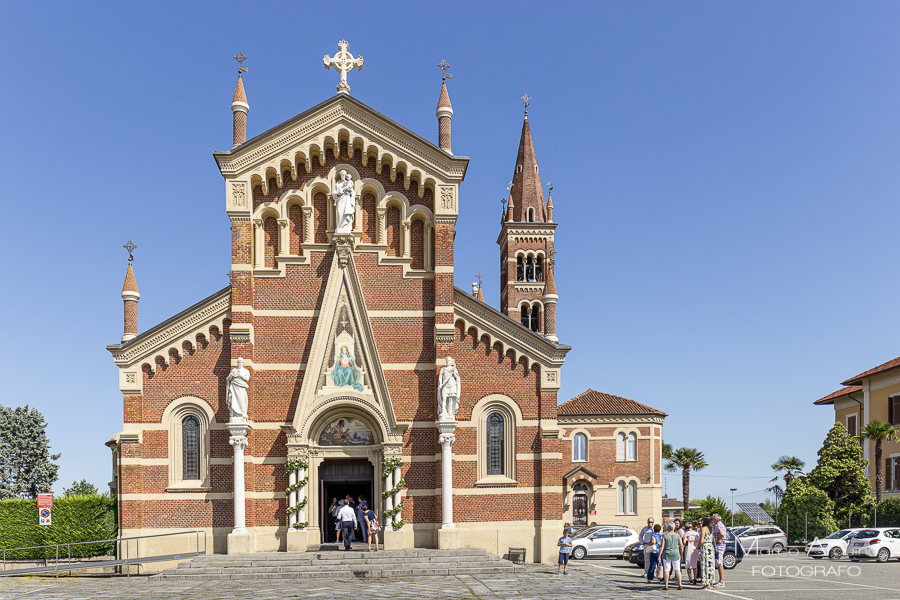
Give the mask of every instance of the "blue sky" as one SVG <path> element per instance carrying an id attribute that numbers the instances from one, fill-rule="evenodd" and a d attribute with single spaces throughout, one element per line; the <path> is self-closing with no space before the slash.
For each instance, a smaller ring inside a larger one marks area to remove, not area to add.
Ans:
<path id="1" fill-rule="evenodd" d="M 122 328 L 121 286 L 128 258 L 121 244 L 134 239 L 142 331 L 225 286 L 230 259 L 222 180 L 210 152 L 229 148 L 236 51 L 247 54 L 250 137 L 334 95 L 337 76 L 320 62 L 344 38 L 365 58 L 365 70 L 349 75 L 353 96 L 433 141 L 442 58 L 452 64 L 453 151 L 472 158 L 463 188 L 456 246 L 456 284 L 466 289 L 481 270 L 488 302 L 498 305 L 496 258 L 500 202 L 513 171 L 522 118 L 521 94 L 533 96 L 529 115 L 544 184 L 553 181 L 557 232 L 560 341 L 573 346 L 563 372 L 563 400 L 591 388 L 635 399 L 668 412 L 665 440 L 705 451 L 711 467 L 693 479 L 692 496 L 738 494 L 735 500 L 762 500 L 771 464 L 782 454 L 796 455 L 812 466 L 834 413 L 811 402 L 838 388 L 841 380 L 900 354 L 893 302 L 900 292 L 895 272 L 900 154 L 900 5 L 895 3 L 779 2 L 457 2 L 434 9 L 431 3 L 341 3 L 326 11 L 308 3 L 4 3 L 0 29 L 4 82 L 1 98 L 0 170 L 6 227 L 0 239 L 0 331 L 6 405 L 30 404 L 45 413 L 53 451 L 62 452 L 60 485 L 85 477 L 102 488 L 110 478 L 109 438 L 121 429 L 122 409 L 115 368 L 105 346 L 120 339 Z M 680 498 L 680 475 L 666 476 L 669 494 Z"/>

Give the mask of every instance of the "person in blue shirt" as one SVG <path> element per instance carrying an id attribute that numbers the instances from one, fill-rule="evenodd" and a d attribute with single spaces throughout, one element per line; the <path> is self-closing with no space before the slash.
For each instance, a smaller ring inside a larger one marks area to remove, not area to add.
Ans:
<path id="1" fill-rule="evenodd" d="M 559 552 L 559 559 L 557 575 L 561 573 L 567 575 L 567 568 L 569 557 L 573 543 L 566 529 L 564 527 L 563 536 L 558 540 Z"/>

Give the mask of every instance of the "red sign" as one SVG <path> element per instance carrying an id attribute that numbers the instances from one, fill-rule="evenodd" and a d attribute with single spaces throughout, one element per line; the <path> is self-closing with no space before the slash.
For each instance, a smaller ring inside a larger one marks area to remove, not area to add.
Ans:
<path id="1" fill-rule="evenodd" d="M 52 508 L 53 504 L 53 493 L 37 493 L 37 508 Z"/>

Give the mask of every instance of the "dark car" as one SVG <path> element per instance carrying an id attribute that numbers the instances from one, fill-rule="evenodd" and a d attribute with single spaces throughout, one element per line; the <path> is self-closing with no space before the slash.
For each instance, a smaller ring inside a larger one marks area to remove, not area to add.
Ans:
<path id="1" fill-rule="evenodd" d="M 724 565 L 726 569 L 734 569 L 742 560 L 745 553 L 743 548 L 731 532 L 726 532 L 725 552 L 723 558 Z M 626 547 L 623 553 L 623 559 L 641 568 L 645 568 L 644 553 L 644 544 L 641 542 L 637 542 Z M 682 566 L 684 569 L 684 562 Z"/>

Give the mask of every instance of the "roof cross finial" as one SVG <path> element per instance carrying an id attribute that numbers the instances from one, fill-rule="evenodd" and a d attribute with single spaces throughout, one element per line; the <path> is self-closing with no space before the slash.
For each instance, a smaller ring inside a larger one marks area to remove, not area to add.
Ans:
<path id="1" fill-rule="evenodd" d="M 445 80 L 449 78 L 453 78 L 451 74 L 447 73 L 448 69 L 452 67 L 444 60 L 443 60 L 437 65 L 442 71 L 442 79 Z"/>
<path id="2" fill-rule="evenodd" d="M 552 182 L 548 182 L 548 188 L 550 193 L 552 193 L 553 187 L 553 186 Z"/>
<path id="3" fill-rule="evenodd" d="M 478 285 L 479 289 L 480 289 L 482 285 L 482 280 L 483 276 L 479 271 L 476 275 L 476 279 L 478 280 Z"/>
<path id="4" fill-rule="evenodd" d="M 131 239 L 127 240 L 129 241 L 122 247 L 124 248 L 128 251 L 129 255 L 129 262 L 133 262 L 133 250 L 137 248 L 137 246 L 133 243 Z"/>
<path id="5" fill-rule="evenodd" d="M 523 106 L 525 107 L 525 118 L 527 119 L 528 110 L 528 106 L 530 105 L 531 96 L 530 98 L 526 92 L 521 98 L 523 102 Z"/>
<path id="6" fill-rule="evenodd" d="M 239 51 L 233 58 L 238 62 L 239 66 L 239 77 L 242 72 L 248 72 L 247 67 L 243 66 L 242 62 L 248 58 Z"/>
<path id="7" fill-rule="evenodd" d="M 361 71 L 364 65 L 364 59 L 360 54 L 355 60 L 349 50 L 349 44 L 346 40 L 342 40 L 338 43 L 339 51 L 332 59 L 327 53 L 324 57 L 323 62 L 326 69 L 333 68 L 339 73 L 341 78 L 337 88 L 338 93 L 345 93 L 349 95 L 350 88 L 347 82 L 347 75 L 354 67 Z"/>
<path id="8" fill-rule="evenodd" d="M 507 185 L 507 190 L 510 192 L 514 184 L 511 180 Z"/>

